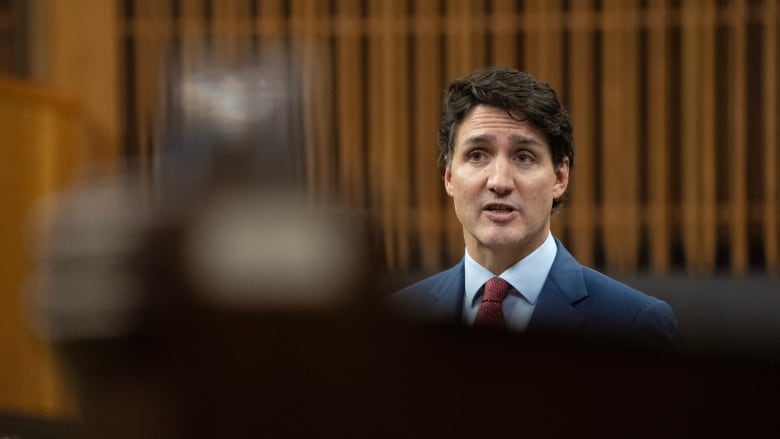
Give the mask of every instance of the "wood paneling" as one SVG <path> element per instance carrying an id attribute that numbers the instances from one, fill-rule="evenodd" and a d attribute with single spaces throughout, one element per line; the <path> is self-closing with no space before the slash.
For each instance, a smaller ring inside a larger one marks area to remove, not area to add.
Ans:
<path id="1" fill-rule="evenodd" d="M 777 44 L 777 3 L 772 0 L 614 0 L 565 2 L 561 0 L 424 0 L 404 3 L 388 0 L 338 0 L 322 1 L 234 0 L 225 2 L 124 0 L 136 13 L 125 16 L 127 35 L 133 42 L 134 72 L 127 84 L 135 113 L 126 129 L 136 134 L 129 150 L 153 155 L 163 149 L 165 105 L 159 106 L 161 91 L 152 80 L 164 63 L 158 46 L 180 37 L 185 69 L 190 40 L 213 38 L 216 49 L 230 55 L 270 40 L 292 38 L 301 43 L 304 62 L 305 176 L 312 199 L 324 202 L 338 201 L 371 213 L 379 222 L 389 270 L 433 272 L 457 261 L 463 254 L 462 232 L 436 170 L 436 134 L 442 93 L 449 81 L 481 66 L 498 65 L 520 67 L 554 86 L 570 111 L 575 128 L 576 160 L 570 185 L 571 200 L 553 220 L 553 228 L 583 263 L 614 271 L 777 271 L 780 258 L 778 230 Z M 749 98 L 749 72 L 760 70 L 760 97 Z M 757 25 L 762 30 L 759 50 L 749 50 L 748 31 Z M 748 170 L 754 148 L 760 148 L 762 167 Z M 749 179 L 760 172 L 760 195 L 752 194 Z M 761 145 L 748 145 L 752 127 L 760 128 Z M 751 224 L 760 225 L 762 239 L 752 239 Z M 178 27 L 169 11 L 176 5 L 181 10 Z"/>

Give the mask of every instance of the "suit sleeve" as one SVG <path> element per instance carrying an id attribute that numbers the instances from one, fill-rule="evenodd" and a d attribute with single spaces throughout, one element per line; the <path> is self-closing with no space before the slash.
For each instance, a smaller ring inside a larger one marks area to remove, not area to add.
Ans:
<path id="1" fill-rule="evenodd" d="M 635 332 L 651 347 L 666 351 L 677 351 L 679 348 L 679 340 L 677 320 L 672 308 L 667 303 L 660 300 L 654 300 L 638 312 L 632 326 Z"/>

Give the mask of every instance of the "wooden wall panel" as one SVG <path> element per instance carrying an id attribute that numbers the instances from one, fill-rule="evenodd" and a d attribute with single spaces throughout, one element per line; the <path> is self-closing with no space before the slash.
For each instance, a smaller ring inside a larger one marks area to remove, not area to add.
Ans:
<path id="1" fill-rule="evenodd" d="M 210 40 L 221 53 L 242 52 L 248 43 L 290 39 L 300 42 L 305 65 L 306 177 L 312 200 L 337 200 L 370 213 L 379 222 L 389 270 L 432 272 L 458 261 L 463 253 L 462 231 L 436 171 L 436 133 L 442 92 L 449 81 L 481 66 L 498 65 L 521 67 L 554 86 L 570 111 L 575 128 L 576 161 L 570 184 L 572 198 L 553 222 L 554 230 L 583 262 L 610 270 L 627 270 L 711 272 L 717 270 L 776 269 L 780 261 L 777 207 L 777 3 L 772 0 L 632 0 L 628 1 L 462 0 L 396 2 L 389 0 L 231 0 L 226 2 L 125 0 L 136 12 L 125 23 L 133 44 L 132 100 L 136 115 L 128 119 L 135 143 L 127 148 L 152 160 L 166 129 L 153 72 L 165 62 L 160 47 L 179 38 L 182 63 L 186 66 L 189 51 Z M 748 193 L 748 158 L 757 156 L 748 144 L 748 121 L 761 119 L 761 197 Z M 761 97 L 748 99 L 747 72 L 762 69 Z M 747 31 L 757 24 L 762 27 L 760 58 L 748 50 Z M 761 225 L 765 239 L 747 241 L 750 221 Z M 171 15 L 175 4 L 181 12 L 178 27 Z M 728 182 L 720 174 L 728 169 Z"/>

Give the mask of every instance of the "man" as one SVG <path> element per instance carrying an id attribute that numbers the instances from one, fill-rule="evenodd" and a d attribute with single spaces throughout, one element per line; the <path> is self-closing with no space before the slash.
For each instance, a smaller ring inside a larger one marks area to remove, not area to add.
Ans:
<path id="1" fill-rule="evenodd" d="M 466 248 L 463 260 L 451 268 L 399 291 L 390 297 L 390 302 L 419 317 L 480 327 L 504 328 L 513 332 L 570 337 L 595 342 L 618 343 L 666 348 L 676 346 L 677 324 L 673 310 L 664 302 L 644 294 L 602 274 L 579 264 L 550 232 L 550 218 L 566 193 L 574 158 L 572 128 L 568 115 L 549 86 L 520 71 L 494 68 L 477 71 L 451 84 L 444 100 L 444 109 L 439 130 L 440 166 L 447 194 L 452 198 L 456 214 L 462 226 Z"/>

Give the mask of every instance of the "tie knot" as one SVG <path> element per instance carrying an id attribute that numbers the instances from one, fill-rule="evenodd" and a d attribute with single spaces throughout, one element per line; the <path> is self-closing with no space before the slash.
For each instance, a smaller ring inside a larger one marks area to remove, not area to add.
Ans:
<path id="1" fill-rule="evenodd" d="M 505 299 L 509 292 L 511 286 L 507 281 L 499 277 L 493 277 L 486 282 L 485 285 L 483 301 L 497 302 L 500 303 Z"/>

